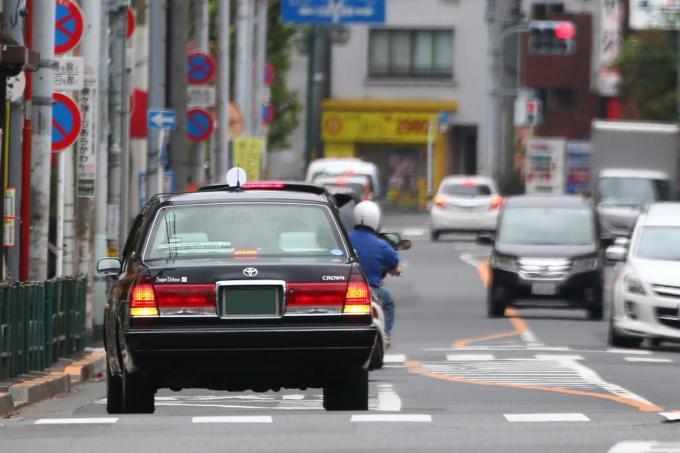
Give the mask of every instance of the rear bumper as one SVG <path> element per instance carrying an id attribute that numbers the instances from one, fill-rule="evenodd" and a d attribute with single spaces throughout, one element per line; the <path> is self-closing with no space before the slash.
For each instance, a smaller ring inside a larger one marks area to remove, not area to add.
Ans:
<path id="1" fill-rule="evenodd" d="M 431 228 L 435 231 L 449 231 L 453 232 L 458 231 L 495 231 L 496 229 L 498 210 L 476 213 L 469 213 L 458 211 L 453 211 L 433 206 L 430 213 Z"/>
<path id="2" fill-rule="evenodd" d="M 235 388 L 250 388 L 259 382 L 267 388 L 283 387 L 314 386 L 319 377 L 367 367 L 377 336 L 376 326 L 371 325 L 343 326 L 333 325 L 322 327 L 307 328 L 299 326 L 283 328 L 269 327 L 235 328 L 231 327 L 191 328 L 136 328 L 127 330 L 124 334 L 128 359 L 125 364 L 128 371 L 154 375 L 162 381 L 165 377 L 173 374 L 212 378 L 225 379 Z M 195 386 L 201 387 L 230 388 L 227 384 L 211 385 L 202 383 Z M 184 382 L 181 387 L 194 386 Z"/>

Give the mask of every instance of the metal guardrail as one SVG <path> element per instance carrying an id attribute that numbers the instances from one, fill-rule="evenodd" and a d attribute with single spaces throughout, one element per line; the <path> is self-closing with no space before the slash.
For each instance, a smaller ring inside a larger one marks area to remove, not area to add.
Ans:
<path id="1" fill-rule="evenodd" d="M 49 367 L 59 359 L 85 349 L 86 342 L 85 317 L 86 306 L 87 278 L 84 276 L 76 278 L 62 278 L 41 282 L 0 283 L 0 381 L 7 380 L 29 371 L 38 371 Z"/>

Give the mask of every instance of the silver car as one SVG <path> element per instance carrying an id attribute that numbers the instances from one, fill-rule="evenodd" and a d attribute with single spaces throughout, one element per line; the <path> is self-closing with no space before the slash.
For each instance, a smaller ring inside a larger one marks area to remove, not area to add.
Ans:
<path id="1" fill-rule="evenodd" d="M 463 232 L 495 231 L 499 208 L 504 204 L 504 199 L 499 193 L 497 185 L 491 178 L 480 176 L 448 176 L 442 181 L 430 209 L 431 240 L 437 241 L 442 233 Z"/>
<path id="2" fill-rule="evenodd" d="M 637 347 L 647 338 L 656 346 L 664 340 L 680 342 L 680 203 L 655 203 L 638 217 L 631 240 L 619 239 L 616 244 L 606 250 L 606 259 L 618 262 L 611 291 L 612 299 L 612 311 L 610 320 L 609 341 L 611 345 L 621 347 Z"/>

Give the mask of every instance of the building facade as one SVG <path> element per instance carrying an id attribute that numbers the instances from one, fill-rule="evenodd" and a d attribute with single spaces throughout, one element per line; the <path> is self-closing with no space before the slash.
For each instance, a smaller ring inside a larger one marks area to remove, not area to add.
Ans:
<path id="1" fill-rule="evenodd" d="M 448 174 L 460 173 L 473 174 L 482 171 L 480 155 L 484 149 L 483 130 L 485 118 L 487 47 L 487 29 L 485 21 L 485 2 L 478 0 L 421 0 L 417 2 L 399 0 L 388 2 L 386 24 L 378 26 L 350 26 L 350 38 L 345 45 L 333 47 L 331 64 L 330 97 L 323 102 L 321 128 L 324 157 L 356 156 L 375 163 L 380 167 L 387 198 L 401 205 L 424 207 L 429 192 L 436 189 L 441 178 Z"/>

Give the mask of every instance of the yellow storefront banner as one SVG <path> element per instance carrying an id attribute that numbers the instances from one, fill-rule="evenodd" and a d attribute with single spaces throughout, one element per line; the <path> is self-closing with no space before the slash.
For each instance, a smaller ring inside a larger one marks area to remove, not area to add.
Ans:
<path id="1" fill-rule="evenodd" d="M 261 176 L 262 157 L 265 149 L 265 140 L 261 138 L 249 137 L 235 137 L 233 140 L 233 149 L 234 153 L 233 160 L 234 165 L 243 169 L 246 173 L 249 181 L 256 181 L 260 180 Z"/>
<path id="2" fill-rule="evenodd" d="M 323 113 L 322 124 L 322 139 L 327 143 L 348 142 L 410 144 L 426 144 L 428 140 L 428 130 L 430 121 L 436 120 L 436 115 L 431 112 L 355 112 L 347 111 L 343 112 L 332 111 Z"/>

